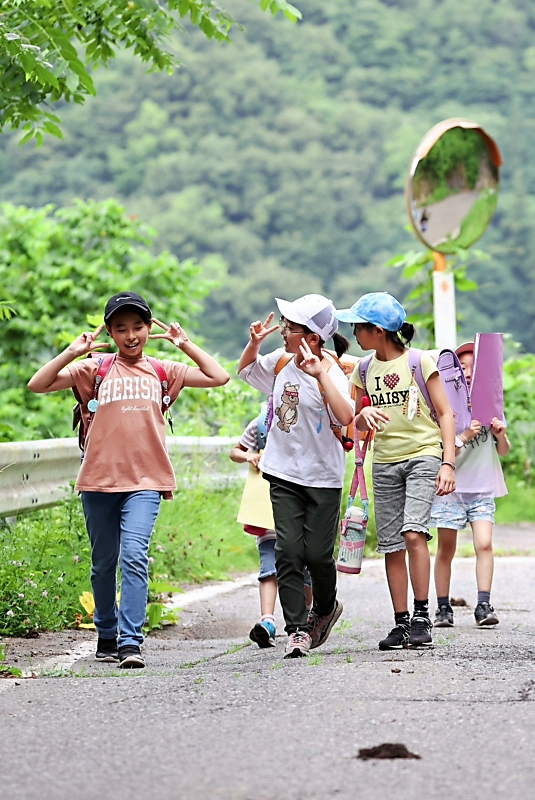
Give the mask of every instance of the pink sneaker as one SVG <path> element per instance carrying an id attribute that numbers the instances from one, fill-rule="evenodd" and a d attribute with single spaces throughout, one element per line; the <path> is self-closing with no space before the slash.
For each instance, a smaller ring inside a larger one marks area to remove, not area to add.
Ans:
<path id="1" fill-rule="evenodd" d="M 341 602 L 337 600 L 331 614 L 324 616 L 318 616 L 312 609 L 308 615 L 308 623 L 311 639 L 311 649 L 317 648 L 325 643 L 332 629 L 343 612 L 343 606 Z"/>
<path id="2" fill-rule="evenodd" d="M 307 631 L 297 630 L 289 635 L 288 643 L 286 645 L 284 658 L 294 658 L 306 656 L 310 650 L 312 642 L 311 637 Z"/>

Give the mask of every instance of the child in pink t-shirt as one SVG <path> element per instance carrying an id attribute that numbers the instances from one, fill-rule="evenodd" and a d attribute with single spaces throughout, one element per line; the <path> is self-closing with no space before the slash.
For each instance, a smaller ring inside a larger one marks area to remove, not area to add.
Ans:
<path id="1" fill-rule="evenodd" d="M 476 554 L 476 574 L 478 590 L 478 599 L 474 614 L 477 626 L 486 626 L 498 624 L 499 620 L 490 602 L 494 563 L 493 559 L 492 538 L 496 498 L 508 494 L 498 456 L 506 456 L 510 448 L 505 422 L 494 418 L 490 427 L 483 427 L 476 419 L 460 436 L 462 447 L 458 450 L 456 460 L 456 492 L 443 497 L 437 497 L 432 509 L 431 525 L 438 528 L 438 548 L 435 563 L 435 580 L 438 606 L 435 617 L 434 627 L 451 627 L 453 623 L 453 612 L 449 598 L 452 561 L 456 551 L 457 533 L 470 522 Z M 472 376 L 474 344 L 469 342 L 460 346 L 456 351 L 469 387 Z"/>
<path id="2" fill-rule="evenodd" d="M 215 360 L 191 341 L 178 323 L 164 324 L 153 318 L 150 307 L 140 294 L 124 292 L 110 298 L 104 311 L 104 324 L 118 351 L 107 373 L 97 388 L 98 358 L 77 359 L 109 345 L 96 341 L 104 325 L 91 332 L 84 332 L 61 353 L 41 368 L 29 381 L 29 388 L 36 393 L 46 393 L 75 387 L 81 400 L 83 418 L 88 422 L 83 461 L 75 488 L 80 491 L 92 553 L 91 581 L 95 603 L 94 621 L 98 634 L 96 660 L 119 663 L 120 668 L 143 668 L 145 664 L 140 648 L 143 641 L 142 627 L 145 621 L 148 586 L 148 548 L 162 497 L 169 500 L 176 485 L 174 473 L 166 448 L 164 409 L 172 404 L 183 387 L 216 387 L 226 383 L 230 376 Z M 149 338 L 168 340 L 195 362 L 196 367 L 170 360 L 159 362 L 168 380 L 162 382 L 153 364 L 142 353 Z M 121 604 L 117 607 L 117 566 L 121 564 Z M 152 322 L 165 332 L 151 335 Z"/>

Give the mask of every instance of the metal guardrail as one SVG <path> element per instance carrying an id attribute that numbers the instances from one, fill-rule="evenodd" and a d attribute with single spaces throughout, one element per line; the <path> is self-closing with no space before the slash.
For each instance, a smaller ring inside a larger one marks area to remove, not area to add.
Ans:
<path id="1" fill-rule="evenodd" d="M 14 516 L 21 512 L 52 505 L 63 499 L 71 481 L 75 480 L 80 466 L 80 454 L 77 437 L 12 443 L 0 443 L 0 517 Z M 212 481 L 236 477 L 236 472 L 228 460 L 228 453 L 239 437 L 167 437 L 167 447 L 173 461 L 180 466 L 177 470 L 177 479 L 187 480 L 194 474 L 206 473 Z M 221 464 L 228 464 L 228 468 L 221 472 Z"/>

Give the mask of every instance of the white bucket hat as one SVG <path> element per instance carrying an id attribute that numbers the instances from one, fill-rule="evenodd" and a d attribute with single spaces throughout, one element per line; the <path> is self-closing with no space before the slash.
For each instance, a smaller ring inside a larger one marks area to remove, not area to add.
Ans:
<path id="1" fill-rule="evenodd" d="M 292 302 L 275 298 L 277 305 L 282 316 L 289 321 L 306 327 L 320 336 L 323 341 L 329 340 L 338 329 L 338 321 L 334 316 L 335 307 L 332 301 L 319 294 L 308 294 Z"/>

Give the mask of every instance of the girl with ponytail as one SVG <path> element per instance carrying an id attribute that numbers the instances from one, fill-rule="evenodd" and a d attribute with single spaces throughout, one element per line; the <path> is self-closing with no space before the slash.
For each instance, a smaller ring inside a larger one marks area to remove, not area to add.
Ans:
<path id="1" fill-rule="evenodd" d="M 446 495 L 455 490 L 455 428 L 453 416 L 433 358 L 429 352 L 422 352 L 421 363 L 422 373 L 438 418 L 439 427 L 433 420 L 428 406 L 409 367 L 408 348 L 415 332 L 399 302 L 387 292 L 365 294 L 349 309 L 334 312 L 338 320 L 352 324 L 357 342 L 362 349 L 375 351 L 366 367 L 360 362 L 350 379 L 357 387 L 357 430 L 374 432 L 375 438 L 372 472 L 378 552 L 384 553 L 387 578 L 394 610 L 395 626 L 388 636 L 378 643 L 381 650 L 432 645 L 432 628 L 428 607 L 430 560 L 428 546 L 431 509 L 436 495 Z M 414 612 L 411 620 L 408 609 L 408 577 L 405 550 L 408 554 L 410 577 L 414 594 Z"/>

